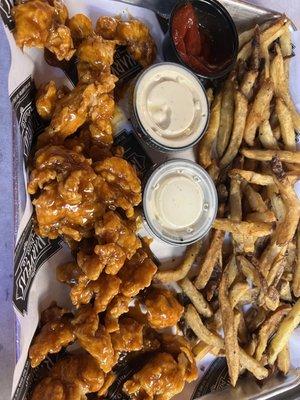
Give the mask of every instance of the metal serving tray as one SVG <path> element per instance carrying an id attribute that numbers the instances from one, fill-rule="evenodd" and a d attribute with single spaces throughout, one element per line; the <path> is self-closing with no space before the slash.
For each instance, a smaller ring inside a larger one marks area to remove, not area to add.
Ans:
<path id="1" fill-rule="evenodd" d="M 229 387 L 223 390 L 211 392 L 212 393 L 193 399 L 210 400 L 254 400 L 277 399 L 292 400 L 300 399 L 300 368 L 295 368 L 291 370 L 287 376 L 278 375 L 268 378 L 262 385 L 257 383 L 254 378 L 249 376 L 243 377 L 239 380 L 236 388 Z M 256 6 L 240 0 L 219 0 L 225 7 L 231 15 L 239 32 L 246 30 L 252 27 L 256 24 L 261 24 L 279 17 L 283 15 L 276 11 Z M 150 9 L 157 13 L 162 18 L 167 19 L 174 4 L 176 4 L 178 0 L 120 0 L 122 2 Z M 296 28 L 293 24 L 293 29 L 296 30 Z"/>

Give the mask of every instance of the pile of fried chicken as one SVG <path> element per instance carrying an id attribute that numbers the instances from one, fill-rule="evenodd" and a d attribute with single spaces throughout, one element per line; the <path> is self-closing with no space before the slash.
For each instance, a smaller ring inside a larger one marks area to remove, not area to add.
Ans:
<path id="1" fill-rule="evenodd" d="M 56 353 L 76 342 L 75 350 L 55 364 L 46 378 L 37 384 L 32 395 L 32 400 L 50 399 L 55 400 L 83 400 L 91 392 L 104 397 L 115 378 L 114 369 L 121 355 L 153 352 L 149 362 L 123 385 L 123 391 L 133 399 L 169 399 L 182 390 L 185 383 L 196 379 L 197 371 L 189 343 L 181 336 L 162 333 L 160 329 L 175 326 L 183 312 L 183 308 L 171 291 L 151 284 L 157 269 L 148 250 L 137 236 L 138 218 L 135 209 L 141 201 L 141 182 L 134 167 L 124 159 L 122 149 L 113 145 L 112 119 L 115 112 L 114 90 L 117 79 L 111 72 L 116 46 L 124 45 L 135 60 L 145 68 L 154 61 L 156 48 L 148 28 L 138 20 L 123 21 L 119 18 L 101 16 L 94 27 L 87 15 L 77 14 L 69 18 L 67 8 L 59 1 L 31 0 L 14 7 L 16 43 L 21 47 L 36 47 L 49 50 L 59 60 L 69 60 L 76 56 L 79 84 L 72 90 L 57 87 L 53 80 L 39 88 L 35 107 L 42 118 L 49 121 L 49 125 L 38 138 L 32 163 L 28 192 L 32 195 L 36 218 L 36 230 L 39 235 L 53 239 L 61 236 L 69 245 L 74 256 L 73 262 L 58 266 L 57 279 L 69 286 L 73 310 L 66 310 L 53 304 L 41 315 L 41 327 L 28 352 L 32 367 L 36 367 L 51 353 Z"/>

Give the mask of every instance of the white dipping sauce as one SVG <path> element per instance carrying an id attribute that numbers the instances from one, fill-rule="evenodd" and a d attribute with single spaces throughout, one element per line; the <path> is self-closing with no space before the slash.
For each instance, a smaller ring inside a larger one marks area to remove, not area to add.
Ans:
<path id="1" fill-rule="evenodd" d="M 204 89 L 197 77 L 192 74 L 188 69 L 177 64 L 169 63 L 159 63 L 148 69 L 141 75 L 136 84 L 134 95 L 134 107 L 140 124 L 150 137 L 157 143 L 174 149 L 193 145 L 203 134 L 207 125 L 209 113 L 208 104 L 206 94 Z"/>

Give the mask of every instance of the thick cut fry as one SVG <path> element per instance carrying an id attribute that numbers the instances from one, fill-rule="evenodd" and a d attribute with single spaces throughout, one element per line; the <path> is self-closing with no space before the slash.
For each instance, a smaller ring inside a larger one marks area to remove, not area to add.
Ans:
<path id="1" fill-rule="evenodd" d="M 267 210 L 269 211 L 261 212 L 256 212 L 250 213 L 246 215 L 246 221 L 255 222 L 262 222 L 269 223 L 276 222 L 277 220 L 275 215 L 273 211 Z"/>
<path id="2" fill-rule="evenodd" d="M 256 360 L 260 361 L 266 349 L 269 338 L 274 334 L 277 329 L 280 322 L 287 314 L 290 311 L 291 307 L 284 304 L 271 314 L 264 322 L 261 326 L 259 330 L 257 347 L 255 352 L 255 356 Z"/>
<path id="3" fill-rule="evenodd" d="M 272 159 L 273 158 L 277 156 L 283 162 L 293 163 L 298 164 L 300 163 L 300 152 L 295 151 L 279 150 L 264 150 L 248 149 L 244 148 L 240 151 L 244 156 L 248 158 L 253 159 L 260 161 L 271 161 Z"/>
<path id="4" fill-rule="evenodd" d="M 300 298 L 292 308 L 280 324 L 278 329 L 269 347 L 269 355 L 268 360 L 271 365 L 273 365 L 278 355 L 284 348 L 287 344 L 291 335 L 295 328 L 299 325 L 300 321 Z"/>
<path id="5" fill-rule="evenodd" d="M 194 262 L 200 250 L 201 246 L 201 242 L 199 241 L 189 246 L 185 254 L 184 259 L 177 269 L 173 270 L 160 271 L 155 275 L 154 279 L 161 282 L 166 283 L 172 282 L 174 281 L 178 281 L 186 277 Z"/>
<path id="6" fill-rule="evenodd" d="M 285 346 L 278 355 L 277 360 L 277 366 L 280 371 L 285 375 L 289 372 L 290 366 L 290 356 L 289 347 L 287 343 Z"/>
<path id="7" fill-rule="evenodd" d="M 233 170 L 229 171 L 229 176 L 232 178 L 241 178 L 247 181 L 248 183 L 260 185 L 270 185 L 274 184 L 274 180 L 272 176 L 271 175 L 263 174 L 252 171 L 245 170 L 239 169 L 231 169 Z"/>
<path id="8" fill-rule="evenodd" d="M 243 94 L 239 91 L 235 91 L 234 96 L 234 102 L 235 106 L 233 124 L 233 128 L 232 133 L 229 144 L 224 155 L 220 161 L 220 167 L 222 168 L 229 164 L 233 160 L 237 154 L 243 138 L 243 134 L 245 127 L 247 112 L 248 104 L 247 100 Z"/>
<path id="9" fill-rule="evenodd" d="M 189 298 L 199 313 L 200 314 L 206 317 L 211 317 L 212 315 L 212 309 L 203 296 L 195 287 L 191 281 L 187 278 L 186 278 L 180 282 L 180 285 L 184 292 Z"/>
<path id="10" fill-rule="evenodd" d="M 232 308 L 228 293 L 228 283 L 227 268 L 225 268 L 222 277 L 219 288 L 219 302 L 221 311 L 222 319 L 222 324 L 224 332 L 224 339 L 226 356 L 231 384 L 235 386 L 238 378 L 239 372 L 239 347 L 238 343 L 237 330 L 238 324 L 235 324 L 234 318 L 235 320 L 234 312 Z"/>
<path id="11" fill-rule="evenodd" d="M 194 282 L 197 289 L 203 289 L 206 285 L 210 278 L 219 256 L 219 253 L 222 248 L 225 232 L 218 230 L 214 230 L 212 234 L 212 238 L 204 259 L 201 263 L 200 270 L 198 275 Z"/>
<path id="12" fill-rule="evenodd" d="M 229 232 L 236 234 L 240 234 L 246 236 L 253 236 L 257 237 L 266 236 L 272 233 L 272 227 L 268 224 L 264 223 L 244 222 L 246 221 L 237 222 L 227 219 L 217 219 L 214 221 L 213 228 Z"/>
<path id="13" fill-rule="evenodd" d="M 235 102 L 234 97 L 234 88 L 233 77 L 230 75 L 226 80 L 222 94 L 221 110 L 220 119 L 220 124 L 217 137 L 217 141 L 216 146 L 218 157 L 221 158 L 225 151 L 229 142 L 230 137 L 232 130 L 234 115 Z"/>
<path id="14" fill-rule="evenodd" d="M 297 234 L 296 251 L 296 261 L 293 279 L 292 287 L 293 293 L 295 297 L 300 297 L 300 228 L 298 224 Z"/>
<path id="15" fill-rule="evenodd" d="M 284 145 L 285 149 L 293 151 L 297 150 L 296 149 L 296 141 L 295 132 L 294 128 L 293 121 L 290 111 L 283 101 L 279 97 L 276 101 L 276 110 L 278 117 L 280 125 L 282 138 Z"/>
<path id="16" fill-rule="evenodd" d="M 246 184 L 243 188 L 244 193 L 250 206 L 253 211 L 258 212 L 264 212 L 268 210 L 268 209 L 262 197 L 253 187 L 248 184 Z"/>
<path id="17" fill-rule="evenodd" d="M 274 90 L 272 81 L 270 79 L 266 79 L 263 83 L 258 92 L 250 109 L 247 117 L 246 122 L 244 133 L 244 139 L 248 145 L 253 146 L 257 128 L 266 118 L 269 112 L 270 104 L 273 96 Z"/>
<path id="18" fill-rule="evenodd" d="M 222 95 L 220 93 L 216 95 L 213 101 L 211 109 L 209 125 L 205 135 L 201 141 L 199 145 L 199 154 L 198 152 L 199 163 L 206 169 L 212 162 L 212 146 L 215 139 L 216 139 L 220 124 L 221 104 Z"/>
<path id="19" fill-rule="evenodd" d="M 259 139 L 263 147 L 267 149 L 279 149 L 279 147 L 276 139 L 272 131 L 270 124 L 268 120 L 264 120 L 259 127 Z"/>
<path id="20" fill-rule="evenodd" d="M 284 66 L 284 62 L 280 47 L 277 44 L 276 49 L 276 55 L 273 60 L 271 64 L 270 70 L 271 78 L 274 84 L 274 90 L 276 97 L 281 98 L 290 110 L 292 114 L 292 116 L 294 127 L 300 133 L 300 115 L 297 111 L 294 104 L 290 94 L 289 87 L 288 83 L 286 79 L 286 75 Z"/>
<path id="21" fill-rule="evenodd" d="M 199 315 L 196 310 L 193 306 L 189 305 L 185 314 L 185 318 L 187 323 L 198 337 L 199 339 L 212 346 L 221 349 L 225 349 L 224 341 L 221 337 L 214 333 L 208 330 L 204 325 Z M 243 349 L 239 348 L 239 353 L 241 365 L 250 371 L 256 378 L 260 380 L 266 378 L 268 375 L 268 370 L 253 358 L 246 353 Z"/>

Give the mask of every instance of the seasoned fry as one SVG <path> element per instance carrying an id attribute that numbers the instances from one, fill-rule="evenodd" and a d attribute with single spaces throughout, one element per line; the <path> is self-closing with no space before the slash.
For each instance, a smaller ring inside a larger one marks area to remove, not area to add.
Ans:
<path id="1" fill-rule="evenodd" d="M 286 211 L 282 200 L 280 196 L 279 198 L 278 192 L 278 189 L 275 184 L 267 187 L 267 195 L 271 203 L 272 208 L 275 214 L 278 221 L 282 221 L 284 219 L 285 215 L 285 211 Z"/>
<path id="2" fill-rule="evenodd" d="M 222 319 L 222 324 L 224 332 L 224 339 L 226 356 L 231 384 L 235 386 L 238 378 L 239 372 L 239 349 L 237 333 L 237 329 L 238 325 L 234 322 L 235 317 L 229 297 L 228 292 L 228 281 L 227 268 L 225 268 L 222 277 L 219 288 L 219 302 L 221 311 Z"/>
<path id="3" fill-rule="evenodd" d="M 255 356 L 256 360 L 260 361 L 264 352 L 265 352 L 269 338 L 274 334 L 277 329 L 280 322 L 287 314 L 290 311 L 291 307 L 284 304 L 271 314 L 264 322 L 261 326 L 259 330 L 257 347 L 255 352 Z"/>
<path id="4" fill-rule="evenodd" d="M 246 236 L 253 236 L 257 237 L 266 236 L 272 233 L 272 228 L 269 224 L 261 223 L 247 222 L 245 221 L 237 222 L 227 219 L 216 219 L 214 222 L 213 227 L 216 229 L 222 230 L 236 234 L 240 234 Z"/>
<path id="5" fill-rule="evenodd" d="M 300 163 L 300 152 L 295 151 L 279 150 L 266 150 L 248 149 L 244 148 L 240 151 L 245 157 L 261 161 L 270 161 L 276 156 L 283 162 L 293 163 L 298 164 Z"/>
<path id="6" fill-rule="evenodd" d="M 256 212 L 250 213 L 246 215 L 246 220 L 252 222 L 262 222 L 269 223 L 276 222 L 277 220 L 275 215 L 273 211 L 267 210 L 269 211 L 261 212 Z"/>
<path id="7" fill-rule="evenodd" d="M 297 111 L 294 104 L 290 94 L 289 87 L 288 83 L 286 79 L 286 75 L 284 66 L 284 62 L 280 47 L 276 44 L 276 55 L 273 60 L 271 64 L 270 69 L 271 78 L 273 82 L 274 86 L 274 90 L 276 97 L 281 98 L 286 105 L 290 109 L 292 116 L 294 127 L 297 131 L 300 131 L 300 115 Z"/>
<path id="8" fill-rule="evenodd" d="M 212 104 L 209 124 L 205 135 L 201 141 L 200 140 L 198 156 L 199 162 L 205 169 L 212 163 L 212 145 L 217 136 L 220 124 L 221 107 L 222 93 L 218 93 L 214 99 Z"/>
<path id="9" fill-rule="evenodd" d="M 280 125 L 283 142 L 285 146 L 285 149 L 293 151 L 297 150 L 296 149 L 296 138 L 295 133 L 292 116 L 290 112 L 290 111 L 281 98 L 277 98 L 276 101 L 276 110 L 278 117 Z"/>
<path id="10" fill-rule="evenodd" d="M 242 300 L 249 291 L 249 289 L 250 289 L 248 284 L 243 282 L 238 282 L 230 289 L 229 296 L 232 309 L 233 308 Z"/>
<path id="11" fill-rule="evenodd" d="M 280 371 L 285 375 L 289 372 L 290 366 L 290 356 L 289 347 L 287 343 L 285 346 L 278 355 L 277 360 L 277 366 Z"/>
<path id="12" fill-rule="evenodd" d="M 272 131 L 270 124 L 268 120 L 265 120 L 260 124 L 259 129 L 259 139 L 263 147 L 267 149 L 279 149 L 279 147 L 276 139 L 273 132 Z"/>
<path id="13" fill-rule="evenodd" d="M 289 340 L 290 336 L 293 331 L 298 325 L 300 322 L 300 299 L 299 299 L 285 317 L 280 324 L 278 329 L 275 335 L 270 344 L 268 353 L 269 355 L 268 360 L 271 365 L 274 363 L 278 355 L 284 348 L 287 344 Z"/>
<path id="14" fill-rule="evenodd" d="M 213 348 L 212 346 L 208 345 L 204 342 L 202 341 L 200 341 L 192 348 L 193 354 L 196 360 L 199 361 L 205 357 L 208 353 L 212 352 Z"/>
<path id="15" fill-rule="evenodd" d="M 268 209 L 262 197 L 253 187 L 248 184 L 246 184 L 243 188 L 245 195 L 250 206 L 253 211 L 262 212 L 264 212 L 268 210 Z"/>
<path id="16" fill-rule="evenodd" d="M 212 315 L 212 309 L 203 296 L 196 288 L 191 281 L 187 278 L 186 278 L 180 282 L 180 285 L 184 292 L 189 298 L 199 313 L 200 314 L 206 317 L 211 317 Z"/>
<path id="17" fill-rule="evenodd" d="M 273 83 L 270 79 L 266 79 L 263 83 L 258 92 L 250 109 L 247 117 L 246 122 L 244 133 L 244 139 L 248 145 L 253 146 L 257 128 L 266 118 L 269 112 L 270 103 L 272 99 L 274 91 Z"/>
<path id="18" fill-rule="evenodd" d="M 231 176 L 230 171 L 228 175 L 232 178 L 230 184 L 230 195 L 229 199 L 230 207 L 230 218 L 234 221 L 241 221 L 242 219 L 242 204 L 241 185 L 240 181 L 234 177 Z"/>
<path id="19" fill-rule="evenodd" d="M 254 31 L 254 36 L 252 40 L 252 53 L 250 63 L 250 70 L 246 71 L 242 80 L 240 87 L 241 91 L 248 100 L 250 100 L 252 96 L 253 92 L 253 88 L 256 80 L 259 74 L 260 58 L 260 33 L 258 25 Z"/>
<path id="20" fill-rule="evenodd" d="M 294 273 L 293 278 L 292 288 L 294 296 L 296 297 L 300 297 L 300 228 L 298 224 L 297 234 L 296 251 L 296 260 Z"/>
<path id="21" fill-rule="evenodd" d="M 221 110 L 220 119 L 220 124 L 217 137 L 217 141 L 216 146 L 218 156 L 220 159 L 223 155 L 228 145 L 232 129 L 234 117 L 235 102 L 234 97 L 234 87 L 233 78 L 231 74 L 226 80 L 222 94 Z"/>
<path id="22" fill-rule="evenodd" d="M 174 281 L 178 281 L 182 279 L 187 275 L 195 260 L 200 250 L 201 246 L 201 240 L 189 246 L 185 254 L 184 259 L 177 269 L 173 270 L 160 271 L 155 275 L 154 279 L 161 282 L 166 283 L 172 282 Z"/>
<path id="23" fill-rule="evenodd" d="M 222 168 L 229 164 L 233 160 L 237 154 L 243 138 L 243 134 L 245 127 L 247 113 L 248 103 L 246 98 L 240 91 L 235 91 L 234 96 L 234 102 L 235 106 L 233 124 L 233 128 L 232 133 L 229 144 L 225 152 L 225 153 L 220 161 L 220 167 Z M 219 133 L 221 132 L 219 129 Z"/>
<path id="24" fill-rule="evenodd" d="M 270 185 L 274 184 L 274 180 L 272 176 L 270 175 L 263 174 L 252 171 L 245 170 L 239 169 L 231 169 L 233 170 L 229 171 L 229 176 L 232 178 L 241 178 L 247 181 L 248 183 L 260 185 Z"/>
<path id="25" fill-rule="evenodd" d="M 244 76 L 240 86 L 240 90 L 247 100 L 250 100 L 252 96 L 253 88 L 256 80 L 259 74 L 260 73 L 256 70 L 248 70 Z"/>
<path id="26" fill-rule="evenodd" d="M 214 230 L 212 234 L 212 238 L 204 259 L 201 263 L 200 270 L 197 277 L 194 282 L 197 289 L 203 289 L 206 285 L 210 278 L 213 271 L 214 267 L 217 262 L 219 255 L 219 251 L 221 250 L 224 238 L 225 232 L 218 230 Z"/>
<path id="27" fill-rule="evenodd" d="M 205 342 L 210 345 L 217 348 L 224 349 L 224 341 L 221 337 L 214 333 L 208 330 L 204 325 L 199 315 L 196 310 L 193 306 L 189 305 L 185 314 L 185 318 L 188 324 L 198 337 Z M 243 349 L 239 348 L 239 353 L 241 365 L 247 369 L 252 372 L 255 377 L 260 380 L 266 378 L 268 375 L 268 370 L 253 358 L 246 353 Z"/>

